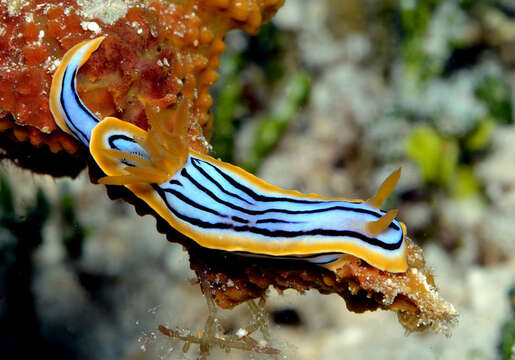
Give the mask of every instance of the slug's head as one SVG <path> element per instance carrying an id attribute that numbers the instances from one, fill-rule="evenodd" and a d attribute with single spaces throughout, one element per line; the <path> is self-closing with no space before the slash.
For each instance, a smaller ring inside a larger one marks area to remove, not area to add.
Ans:
<path id="1" fill-rule="evenodd" d="M 185 85 L 183 92 L 183 98 L 179 101 L 170 117 L 165 122 L 152 116 L 152 112 L 148 112 L 148 120 L 150 128 L 147 132 L 136 126 L 118 119 L 110 117 L 104 119 L 94 128 L 90 149 L 91 154 L 103 170 L 108 176 L 99 179 L 99 183 L 114 185 L 147 184 L 160 184 L 171 178 L 185 163 L 189 155 L 188 138 L 188 132 L 193 96 L 193 91 L 189 85 Z M 112 146 L 116 145 L 113 139 L 125 146 Z"/>

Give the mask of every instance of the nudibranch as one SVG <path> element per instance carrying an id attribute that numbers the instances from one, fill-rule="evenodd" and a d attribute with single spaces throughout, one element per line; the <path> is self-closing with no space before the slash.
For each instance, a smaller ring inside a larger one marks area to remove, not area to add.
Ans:
<path id="1" fill-rule="evenodd" d="M 297 191 L 278 188 L 237 167 L 192 150 L 186 145 L 191 104 L 195 93 L 187 77 L 182 92 L 182 99 L 178 100 L 174 116 L 167 125 L 149 118 L 150 129 L 146 131 L 132 124 L 113 117 L 106 117 L 102 121 L 83 104 L 76 90 L 76 73 L 103 41 L 103 37 L 79 43 L 67 52 L 53 78 L 50 97 L 50 109 L 60 128 L 80 140 L 89 150 L 93 158 L 107 176 L 101 179 L 100 183 L 125 186 L 148 205 L 171 226 L 204 247 L 255 256 L 266 256 L 292 259 L 311 262 L 332 270 L 338 269 L 349 254 L 359 258 L 376 268 L 390 272 L 405 272 L 407 268 L 406 229 L 404 224 L 396 220 L 397 210 L 384 211 L 379 208 L 395 186 L 400 175 L 400 169 L 392 173 L 383 183 L 375 196 L 366 201 L 341 198 L 332 199 L 315 194 L 303 194 Z"/>

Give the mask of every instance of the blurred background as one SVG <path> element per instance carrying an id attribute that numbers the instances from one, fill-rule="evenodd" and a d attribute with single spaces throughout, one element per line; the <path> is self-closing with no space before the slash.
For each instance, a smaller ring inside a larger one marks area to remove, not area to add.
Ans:
<path id="1" fill-rule="evenodd" d="M 386 208 L 399 208 L 399 217 L 407 224 L 409 236 L 422 246 L 441 293 L 460 313 L 460 322 L 450 338 L 430 333 L 405 335 L 394 314 L 383 311 L 358 315 L 347 311 L 343 300 L 335 295 L 270 291 L 267 303 L 274 345 L 282 350 L 281 359 L 515 359 L 515 146 L 514 103 L 515 95 L 515 3 L 511 0 L 288 0 L 272 21 L 252 37 L 240 32 L 230 32 L 214 92 L 214 129 L 211 141 L 214 156 L 243 167 L 277 186 L 332 196 L 368 198 L 390 172 L 402 165 L 403 175 Z M 181 343 L 166 338 L 156 331 L 158 324 L 202 329 L 208 310 L 190 269 L 186 252 L 157 232 L 153 217 L 139 217 L 128 203 L 108 200 L 104 187 L 91 184 L 86 171 L 75 180 L 36 175 L 3 161 L 0 172 L 0 343 L 7 354 L 21 353 L 28 348 L 53 359 L 196 359 L 199 350 L 194 346 L 184 355 Z M 247 324 L 251 315 L 243 304 L 232 310 L 219 313 L 223 326 L 231 332 Z M 213 351 L 211 359 L 267 359 L 263 356 L 235 351 L 228 353 Z"/>

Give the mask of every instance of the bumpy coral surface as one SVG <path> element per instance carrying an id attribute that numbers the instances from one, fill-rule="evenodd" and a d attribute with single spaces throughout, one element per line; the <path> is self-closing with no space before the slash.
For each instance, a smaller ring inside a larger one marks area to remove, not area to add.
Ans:
<path id="1" fill-rule="evenodd" d="M 218 305 L 224 308 L 231 308 L 244 301 L 262 296 L 269 285 L 281 290 L 292 288 L 302 292 L 314 288 L 323 294 L 336 293 L 345 298 L 348 310 L 359 313 L 379 309 L 395 311 L 398 315 L 399 322 L 409 331 L 422 331 L 427 329 L 448 334 L 457 321 L 458 314 L 454 307 L 439 296 L 431 273 L 426 267 L 421 249 L 408 239 L 408 272 L 398 274 L 385 272 L 370 266 L 354 256 L 348 256 L 348 260 L 335 274 L 319 267 L 280 262 L 261 261 L 233 258 L 229 262 L 226 255 L 220 255 L 220 261 L 210 261 L 206 263 L 204 251 L 189 250 L 192 269 L 196 271 L 199 277 L 206 273 L 212 289 L 212 294 Z"/>
<path id="2" fill-rule="evenodd" d="M 181 95 L 183 81 L 188 74 L 194 79 L 197 92 L 195 103 L 195 115 L 190 126 L 190 146 L 205 153 L 209 147 L 206 139 L 210 135 L 211 119 L 208 109 L 213 102 L 208 90 L 217 78 L 216 69 L 219 65 L 219 55 L 225 48 L 223 37 L 228 30 L 238 28 L 254 33 L 261 23 L 269 19 L 282 4 L 284 0 L 201 0 L 191 1 L 157 0 L 153 1 L 123 0 L 104 1 L 90 0 L 68 0 L 24 1 L 2 0 L 0 7 L 0 131 L 11 129 L 16 142 L 29 140 L 36 147 L 46 143 L 52 152 L 63 150 L 73 154 L 78 148 L 77 142 L 58 129 L 48 109 L 48 95 L 52 75 L 64 53 L 78 42 L 106 34 L 107 39 L 79 73 L 78 86 L 83 101 L 101 117 L 113 115 L 146 129 L 148 116 L 165 117 Z"/>

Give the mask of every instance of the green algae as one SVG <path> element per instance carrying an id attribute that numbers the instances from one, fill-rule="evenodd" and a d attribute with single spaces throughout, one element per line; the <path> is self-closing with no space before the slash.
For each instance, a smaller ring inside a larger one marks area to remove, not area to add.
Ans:
<path id="1" fill-rule="evenodd" d="M 469 134 L 468 134 L 464 140 L 464 145 L 467 150 L 471 152 L 481 151 L 485 149 L 489 143 L 494 131 L 495 125 L 495 121 L 491 116 L 487 116 L 480 120 L 476 128 Z"/>
<path id="2" fill-rule="evenodd" d="M 273 110 L 271 114 L 262 118 L 254 135 L 254 139 L 250 149 L 250 153 L 243 166 L 247 170 L 254 173 L 259 167 L 264 159 L 277 144 L 289 126 L 294 120 L 299 111 L 300 107 L 304 105 L 309 97 L 310 85 L 310 78 L 308 74 L 304 72 L 298 72 L 292 77 L 286 90 L 286 94 Z"/>
<path id="3" fill-rule="evenodd" d="M 499 76 L 487 75 L 479 82 L 475 92 L 478 99 L 479 99 L 485 103 L 492 118 L 496 123 L 505 124 L 513 124 L 513 109 L 511 99 L 511 89 L 507 82 Z"/>
<path id="4" fill-rule="evenodd" d="M 447 138 L 439 134 L 434 128 L 427 126 L 420 126 L 415 128 L 405 141 L 405 145 L 406 155 L 419 166 L 420 171 L 424 181 L 428 184 L 439 186 L 447 190 L 454 196 L 458 198 L 462 198 L 471 195 L 478 194 L 481 190 L 481 185 L 472 167 L 466 164 L 460 163 L 461 150 L 457 139 L 453 138 Z M 480 139 L 470 140 L 477 146 L 484 144 L 484 139 L 479 135 L 475 135 Z"/>
<path id="5" fill-rule="evenodd" d="M 239 48 L 230 50 L 222 56 L 220 75 L 220 81 L 214 86 L 213 125 L 213 135 L 210 141 L 213 148 L 213 155 L 225 161 L 235 163 L 252 172 L 256 171 L 269 153 L 276 145 L 309 97 L 310 89 L 310 76 L 305 72 L 287 66 L 288 60 L 284 54 L 290 45 L 292 35 L 280 31 L 272 22 L 262 26 L 257 35 L 252 37 L 246 36 L 240 39 L 244 45 Z M 256 129 L 242 154 L 235 155 L 235 139 L 242 125 L 250 122 L 257 122 Z M 274 95 L 283 93 L 275 100 Z M 272 105 L 267 105 L 262 101 L 266 101 Z"/>
<path id="6" fill-rule="evenodd" d="M 449 185 L 457 170 L 459 154 L 459 148 L 457 142 L 453 139 L 447 139 L 440 135 L 434 128 L 424 125 L 415 128 L 405 142 L 405 147 L 407 156 L 418 165 L 424 181 L 445 186 Z"/>
<path id="7" fill-rule="evenodd" d="M 244 83 L 240 75 L 243 64 L 243 58 L 241 52 L 236 52 L 222 56 L 221 67 L 221 81 L 215 86 L 216 98 L 213 111 L 214 122 L 213 123 L 214 128 L 213 135 L 210 142 L 213 147 L 213 151 L 216 156 L 224 161 L 233 161 L 234 157 L 234 138 L 237 131 L 240 120 L 240 115 L 246 112 L 247 108 L 241 97 Z"/>
<path id="8" fill-rule="evenodd" d="M 0 294 L 2 294 L 2 305 L 0 309 L 1 337 L 20 338 L 18 346 L 23 346 L 22 351 L 26 356 L 19 357 L 24 358 L 28 357 L 28 349 L 36 347 L 42 347 L 43 343 L 40 325 L 40 320 L 36 312 L 36 299 L 33 294 L 33 288 L 35 267 L 32 261 L 34 254 L 43 242 L 42 229 L 49 217 L 49 203 L 42 190 L 38 190 L 33 201 L 22 208 L 15 207 L 16 197 L 6 176 L 0 171 L 0 279 Z M 9 347 L 3 351 L 10 351 Z"/>
<path id="9" fill-rule="evenodd" d="M 501 356 L 503 360 L 512 360 L 515 355 L 515 285 L 509 292 L 508 296 L 510 300 L 511 304 L 511 318 L 506 321 L 502 326 L 501 331 L 501 340 L 499 346 L 499 351 Z"/>
<path id="10" fill-rule="evenodd" d="M 88 228 L 87 230 L 78 219 L 75 209 L 75 200 L 68 186 L 62 186 L 60 194 L 59 205 L 57 209 L 62 220 L 61 224 L 62 240 L 69 258 L 72 260 L 78 260 L 81 256 L 84 242 L 89 234 Z"/>

